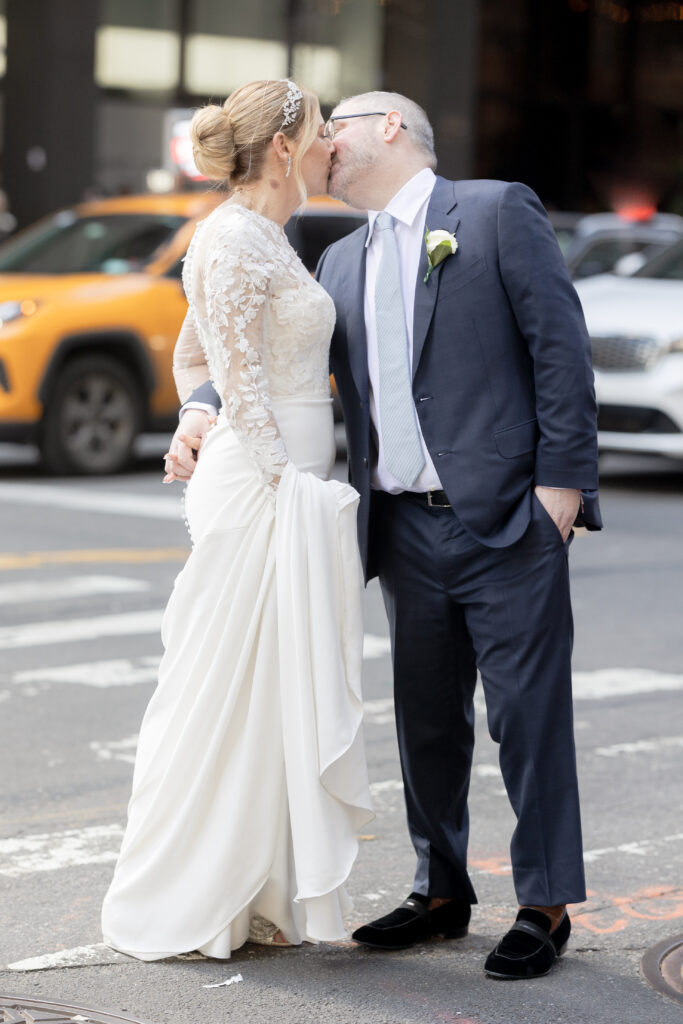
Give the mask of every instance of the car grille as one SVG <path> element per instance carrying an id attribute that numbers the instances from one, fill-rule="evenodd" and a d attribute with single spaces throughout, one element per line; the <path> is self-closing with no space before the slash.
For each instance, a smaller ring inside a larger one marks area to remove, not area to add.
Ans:
<path id="1" fill-rule="evenodd" d="M 649 338 L 618 336 L 591 336 L 592 359 L 594 368 L 605 371 L 637 371 L 650 369 L 656 363 L 662 352 L 661 347 L 655 339 Z"/>
<path id="2" fill-rule="evenodd" d="M 598 412 L 598 427 L 599 431 L 626 433 L 663 434 L 680 433 L 679 427 L 664 413 L 659 410 L 646 407 L 638 407 L 604 404 L 600 404 Z"/>

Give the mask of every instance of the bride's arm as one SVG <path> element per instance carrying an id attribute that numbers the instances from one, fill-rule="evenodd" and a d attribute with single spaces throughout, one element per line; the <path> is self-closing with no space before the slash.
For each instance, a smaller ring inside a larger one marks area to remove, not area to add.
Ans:
<path id="1" fill-rule="evenodd" d="M 172 370 L 181 405 L 185 404 L 194 391 L 209 380 L 210 374 L 199 338 L 192 305 L 190 305 L 184 320 L 174 349 Z"/>
<path id="2" fill-rule="evenodd" d="M 208 321 L 221 363 L 214 375 L 214 384 L 221 398 L 226 416 L 261 472 L 266 485 L 273 494 L 288 460 L 287 451 L 272 411 L 268 375 L 268 307 L 273 266 L 264 238 L 238 222 L 219 232 L 210 247 L 202 274 Z"/>

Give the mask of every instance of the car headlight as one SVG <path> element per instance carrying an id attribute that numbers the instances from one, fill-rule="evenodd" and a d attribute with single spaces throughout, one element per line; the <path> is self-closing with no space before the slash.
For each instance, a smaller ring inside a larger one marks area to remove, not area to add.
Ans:
<path id="1" fill-rule="evenodd" d="M 21 301 L 10 301 L 0 302 L 0 327 L 5 324 L 23 316 L 29 316 L 36 312 L 37 308 L 37 303 L 29 298 Z"/>

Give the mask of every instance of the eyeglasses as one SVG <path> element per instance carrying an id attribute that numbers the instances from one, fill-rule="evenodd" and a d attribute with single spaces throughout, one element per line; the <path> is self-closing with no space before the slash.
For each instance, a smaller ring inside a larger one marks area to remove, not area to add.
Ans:
<path id="1" fill-rule="evenodd" d="M 325 124 L 324 133 L 324 137 L 330 141 L 334 139 L 336 131 L 334 122 L 338 120 L 347 120 L 353 118 L 372 116 L 386 116 L 386 112 L 369 112 L 365 113 L 355 113 L 343 115 L 337 115 L 331 116 Z M 407 125 L 401 122 L 400 127 L 407 130 Z"/>

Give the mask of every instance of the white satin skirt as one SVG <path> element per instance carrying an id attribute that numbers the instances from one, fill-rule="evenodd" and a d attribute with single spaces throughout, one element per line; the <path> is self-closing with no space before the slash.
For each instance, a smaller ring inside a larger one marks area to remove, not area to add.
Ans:
<path id="1" fill-rule="evenodd" d="M 350 907 L 343 887 L 357 855 L 357 831 L 372 818 L 363 742 L 360 675 L 362 662 L 361 579 L 355 524 L 358 495 L 348 484 L 326 480 L 334 461 L 332 410 L 328 399 L 300 398 L 274 403 L 274 411 L 290 457 L 273 505 L 252 460 L 222 415 L 208 437 L 186 494 L 186 511 L 194 548 L 175 584 L 162 624 L 163 653 L 158 684 L 141 725 L 127 829 L 101 917 L 105 943 L 146 961 L 195 950 L 224 959 L 248 939 L 250 919 L 257 914 L 276 924 L 289 942 L 338 940 L 346 935 L 343 917 Z"/>

